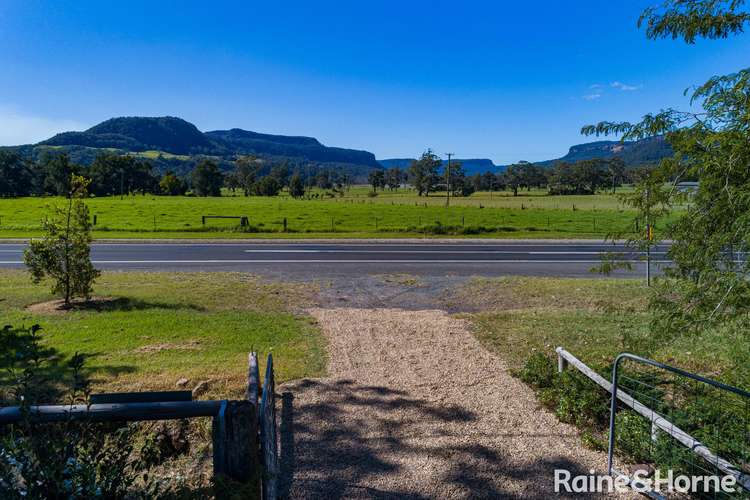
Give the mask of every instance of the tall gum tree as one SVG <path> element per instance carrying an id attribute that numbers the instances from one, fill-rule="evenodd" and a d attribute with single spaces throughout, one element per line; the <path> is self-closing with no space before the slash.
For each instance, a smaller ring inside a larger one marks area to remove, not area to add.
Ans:
<path id="1" fill-rule="evenodd" d="M 657 283 L 651 306 L 653 313 L 652 336 L 655 343 L 665 338 L 717 329 L 734 331 L 743 345 L 748 346 L 747 328 L 750 324 L 750 287 L 747 250 L 750 245 L 750 68 L 743 68 L 732 74 L 716 76 L 696 87 L 686 90 L 693 112 L 670 108 L 646 115 L 638 123 L 605 121 L 581 128 L 584 135 L 619 135 L 624 141 L 664 135 L 674 149 L 674 156 L 665 160 L 641 182 L 625 200 L 638 211 L 638 226 L 642 229 L 662 215 L 673 212 L 674 222 L 659 230 L 659 237 L 673 241 L 669 255 L 674 264 Z M 670 38 L 692 44 L 699 38 L 720 39 L 741 34 L 750 21 L 750 15 L 743 0 L 667 0 L 662 6 L 645 9 L 638 23 L 649 39 Z M 644 249 L 653 243 L 644 232 L 626 235 L 631 245 Z M 676 186 L 683 180 L 698 181 L 698 189 L 687 198 Z"/>

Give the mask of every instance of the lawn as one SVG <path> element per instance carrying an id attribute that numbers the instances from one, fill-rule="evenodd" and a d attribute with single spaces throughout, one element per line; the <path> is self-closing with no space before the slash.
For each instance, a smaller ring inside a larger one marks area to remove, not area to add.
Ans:
<path id="1" fill-rule="evenodd" d="M 608 379 L 614 358 L 622 351 L 633 352 L 746 390 L 750 389 L 750 347 L 745 329 L 727 327 L 694 334 L 684 333 L 670 339 L 651 333 L 646 308 L 649 291 L 640 280 L 588 280 L 515 278 L 473 281 L 462 292 L 485 311 L 472 316 L 475 334 L 482 344 L 506 360 L 513 372 L 536 390 L 541 403 L 551 409 L 559 419 L 580 427 L 584 444 L 604 451 L 608 448 L 610 395 L 593 382 L 572 368 L 558 375 L 554 348 L 562 346 Z M 734 464 L 747 464 L 749 404 L 746 399 L 642 365 L 623 362 L 618 386 L 698 440 L 711 451 Z M 615 454 L 623 464 L 648 464 L 664 473 L 669 469 L 677 475 L 715 470 L 712 463 L 704 462 L 664 434 L 655 435 L 650 421 L 629 409 L 621 408 L 616 415 Z"/>
<path id="2" fill-rule="evenodd" d="M 425 237 L 444 235 L 515 238 L 601 238 L 612 232 L 632 231 L 634 212 L 622 209 L 619 199 L 611 195 L 575 196 L 546 196 L 538 190 L 516 198 L 508 193 L 478 193 L 466 198 L 451 198 L 451 207 L 445 207 L 444 196 L 417 197 L 412 190 L 379 193 L 376 197 L 367 196 L 367 187 L 352 187 L 344 197 L 329 197 L 313 191 L 311 199 L 296 200 L 284 195 L 270 198 L 260 197 L 227 196 L 210 198 L 147 196 L 138 196 L 92 198 L 88 202 L 92 216 L 96 217 L 95 238 L 236 238 L 259 237 L 345 237 L 358 238 L 394 236 Z M 40 235 L 40 223 L 51 205 L 62 203 L 61 198 L 22 198 L 18 199 L 0 199 L 0 237 L 27 237 Z M 241 229 L 236 219 L 207 219 L 203 225 L 203 215 L 248 216 L 250 228 Z"/>
<path id="3" fill-rule="evenodd" d="M 747 364 L 750 354 L 750 345 L 744 340 L 722 337 L 721 333 L 707 333 L 702 336 L 684 336 L 654 345 L 650 341 L 649 315 L 647 309 L 649 290 L 643 280 L 625 279 L 511 278 L 474 279 L 459 292 L 465 301 L 483 312 L 472 315 L 475 335 L 489 349 L 501 355 L 513 370 L 520 370 L 533 354 L 539 352 L 555 358 L 554 348 L 561 346 L 592 367 L 607 368 L 619 352 L 630 351 L 688 370 L 750 388 L 750 369 Z"/>
<path id="4" fill-rule="evenodd" d="M 269 352 L 273 353 L 277 379 L 281 381 L 319 375 L 324 372 L 325 358 L 322 340 L 312 320 L 293 308 L 305 304 L 311 291 L 302 285 L 268 284 L 250 275 L 234 273 L 104 273 L 95 286 L 96 296 L 116 299 L 95 309 L 66 312 L 30 312 L 26 306 L 52 299 L 45 286 L 31 284 L 27 272 L 3 270 L 0 274 L 0 316 L 2 324 L 25 325 L 40 324 L 43 329 L 45 346 L 53 349 L 64 358 L 80 351 L 88 356 L 87 365 L 96 381 L 95 390 L 174 390 L 176 381 L 183 377 L 189 379 L 188 390 L 204 379 L 209 381 L 209 389 L 203 397 L 240 398 L 246 381 L 247 353 L 256 349 L 264 360 Z"/>

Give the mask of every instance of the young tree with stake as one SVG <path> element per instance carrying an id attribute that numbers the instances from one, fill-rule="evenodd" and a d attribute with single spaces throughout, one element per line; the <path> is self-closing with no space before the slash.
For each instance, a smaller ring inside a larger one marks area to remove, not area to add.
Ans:
<path id="1" fill-rule="evenodd" d="M 80 176 L 72 175 L 70 179 L 67 204 L 65 208 L 55 207 L 51 216 L 43 222 L 44 237 L 40 239 L 32 239 L 24 253 L 24 261 L 32 276 L 32 280 L 37 284 L 45 278 L 52 278 L 52 293 L 62 296 L 64 307 L 69 308 L 74 298 L 79 297 L 89 300 L 91 296 L 93 283 L 100 274 L 94 267 L 90 259 L 91 225 L 88 208 L 84 201 L 90 181 Z"/>

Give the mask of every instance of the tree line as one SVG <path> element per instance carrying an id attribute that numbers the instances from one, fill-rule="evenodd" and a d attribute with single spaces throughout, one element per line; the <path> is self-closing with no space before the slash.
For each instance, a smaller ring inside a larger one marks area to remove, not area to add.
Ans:
<path id="1" fill-rule="evenodd" d="M 240 189 L 245 195 L 274 196 L 287 187 L 292 196 L 301 198 L 309 187 L 316 185 L 322 188 L 341 188 L 344 182 L 350 183 L 348 176 L 327 169 L 319 170 L 305 176 L 296 171 L 291 173 L 287 162 L 271 163 L 252 157 L 240 157 L 234 163 L 234 171 L 224 173 L 212 159 L 202 159 L 187 177 L 182 177 L 169 170 L 161 175 L 148 160 L 129 155 L 106 153 L 98 154 L 89 167 L 72 162 L 66 153 L 46 153 L 36 161 L 9 150 L 0 150 L 0 197 L 46 196 L 68 196 L 71 176 L 80 176 L 89 180 L 88 193 L 98 196 L 136 194 L 185 195 L 190 191 L 197 196 L 220 196 L 223 186 L 235 192 Z"/>
<path id="2" fill-rule="evenodd" d="M 232 171 L 225 172 L 211 159 L 202 159 L 187 177 L 182 177 L 169 170 L 161 176 L 149 161 L 135 156 L 100 153 L 87 168 L 72 162 L 66 153 L 47 153 L 36 162 L 11 151 L 0 151 L 0 197 L 64 195 L 68 192 L 71 175 L 80 175 L 90 180 L 89 193 L 98 196 L 137 194 L 185 195 L 190 191 L 196 196 L 220 196 L 222 188 L 228 188 L 234 195 L 238 191 L 246 196 L 275 196 L 285 189 L 295 198 L 303 197 L 311 187 L 341 192 L 353 183 L 350 175 L 336 168 L 292 169 L 287 161 L 273 162 L 250 156 L 236 158 Z M 503 173 L 488 172 L 468 176 L 460 162 L 452 163 L 449 168 L 429 149 L 406 169 L 395 168 L 371 170 L 367 180 L 373 190 L 395 190 L 405 184 L 411 185 L 421 197 L 431 193 L 450 191 L 453 196 L 468 196 L 477 191 L 512 191 L 515 197 L 522 189 L 547 188 L 550 194 L 592 194 L 602 190 L 615 191 L 621 184 L 636 182 L 649 171 L 648 166 L 630 170 L 620 158 L 581 160 L 573 163 L 559 162 L 549 169 L 524 161 L 508 166 Z"/>
<path id="3" fill-rule="evenodd" d="M 409 182 L 420 196 L 428 196 L 433 192 L 445 192 L 449 190 L 454 196 L 468 196 L 477 191 L 498 191 L 511 190 L 516 197 L 521 189 L 547 188 L 551 194 L 593 194 L 604 189 L 614 191 L 623 184 L 634 182 L 643 177 L 652 167 L 627 168 L 623 160 L 617 157 L 610 159 L 593 159 L 581 160 L 573 163 L 559 162 L 549 169 L 524 161 L 508 166 L 503 173 L 488 172 L 467 176 L 460 162 L 451 163 L 450 167 L 446 165 L 429 149 L 419 159 L 413 161 L 405 172 L 398 168 L 375 170 L 369 173 L 368 181 L 374 191 L 397 188 L 403 183 Z"/>

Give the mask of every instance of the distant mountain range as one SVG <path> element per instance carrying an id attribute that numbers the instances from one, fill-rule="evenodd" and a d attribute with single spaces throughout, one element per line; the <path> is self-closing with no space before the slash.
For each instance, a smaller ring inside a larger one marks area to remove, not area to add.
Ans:
<path id="1" fill-rule="evenodd" d="M 48 150 L 66 151 L 76 163 L 88 164 L 103 151 L 135 154 L 150 159 L 161 172 L 170 169 L 180 174 L 187 174 L 201 158 L 208 156 L 215 160 L 223 169 L 230 169 L 234 158 L 239 155 L 253 154 L 264 159 L 290 162 L 292 168 L 342 168 L 357 181 L 366 180 L 368 172 L 376 168 L 408 168 L 414 158 L 400 158 L 377 160 L 373 154 L 367 151 L 326 146 L 313 137 L 273 135 L 237 129 L 202 132 L 193 124 L 176 117 L 120 117 L 110 119 L 81 132 L 63 132 L 37 144 L 12 147 L 26 156 L 37 158 Z M 564 157 L 536 163 L 543 166 L 550 166 L 559 161 L 573 162 L 581 159 L 621 157 L 629 167 L 656 162 L 672 154 L 671 148 L 662 137 L 634 142 L 600 141 L 573 146 Z M 454 159 L 460 162 L 468 175 L 489 171 L 502 172 L 507 166 L 496 165 L 489 159 Z"/>
<path id="2" fill-rule="evenodd" d="M 601 158 L 607 159 L 615 157 L 620 157 L 628 167 L 633 167 L 648 164 L 655 164 L 664 158 L 672 156 L 673 152 L 671 147 L 662 136 L 636 141 L 599 141 L 572 146 L 567 154 L 560 158 L 535 163 L 544 166 L 550 166 L 560 161 L 571 162 L 588 159 Z"/>
<path id="3" fill-rule="evenodd" d="M 496 165 L 489 159 L 452 159 L 451 163 L 460 163 L 467 175 L 473 175 L 477 173 L 483 173 L 489 171 L 497 173 L 505 170 L 505 166 Z M 377 160 L 381 167 L 386 168 L 396 168 L 407 169 L 414 160 L 413 158 L 398 158 L 392 159 Z M 443 165 L 447 164 L 447 160 L 443 160 Z"/>
<path id="4" fill-rule="evenodd" d="M 662 136 L 638 141 L 599 141 L 572 146 L 566 155 L 556 159 L 534 162 L 537 166 L 550 167 L 556 163 L 563 161 L 571 163 L 576 161 L 597 158 L 608 159 L 616 156 L 622 158 L 628 168 L 649 164 L 655 164 L 665 157 L 673 156 L 672 148 Z M 508 165 L 496 165 L 489 159 L 454 159 L 453 162 L 461 163 L 468 176 L 489 171 L 497 173 L 505 170 Z M 414 159 L 410 157 L 378 160 L 379 164 L 384 168 L 398 167 L 403 169 L 407 168 Z M 447 163 L 443 159 L 443 164 Z"/>
<path id="5" fill-rule="evenodd" d="M 91 148 L 110 148 L 133 152 L 158 151 L 174 155 L 189 156 L 195 155 L 228 156 L 251 154 L 262 156 L 291 158 L 325 163 L 344 164 L 378 167 L 375 157 L 371 152 L 325 146 L 314 138 L 265 134 L 237 129 L 202 132 L 193 124 L 177 117 L 120 117 L 107 120 L 83 132 L 64 132 L 38 144 L 38 146 L 79 146 Z"/>

